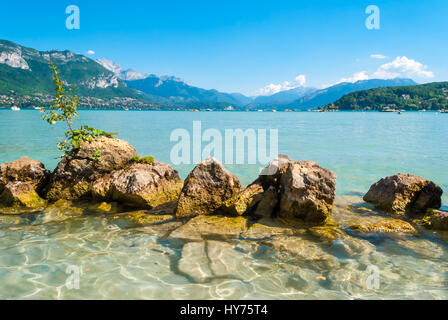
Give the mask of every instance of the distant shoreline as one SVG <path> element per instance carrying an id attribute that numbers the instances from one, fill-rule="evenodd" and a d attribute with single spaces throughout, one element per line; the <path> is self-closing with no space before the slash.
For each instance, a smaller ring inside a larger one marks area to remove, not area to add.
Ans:
<path id="1" fill-rule="evenodd" d="M 93 109 L 85 108 L 78 108 L 78 110 L 83 111 L 105 111 L 130 112 L 149 111 L 168 112 L 166 111 L 175 112 L 199 112 L 208 113 L 212 112 L 227 113 L 251 113 L 249 112 L 258 113 L 392 113 L 396 114 L 398 112 L 385 112 L 378 110 L 350 110 L 328 111 L 309 110 L 292 111 L 276 110 L 278 111 L 266 110 L 259 111 L 257 110 L 195 110 L 191 110 L 163 109 L 131 109 L 127 110 L 115 108 L 97 108 Z M 437 110 L 428 110 L 424 111 L 414 110 L 406 110 L 400 112 L 405 113 L 442 113 Z M 40 112 L 32 108 L 21 108 L 20 112 L 21 111 L 27 111 Z M 0 111 L 13 111 L 8 107 L 0 107 Z"/>

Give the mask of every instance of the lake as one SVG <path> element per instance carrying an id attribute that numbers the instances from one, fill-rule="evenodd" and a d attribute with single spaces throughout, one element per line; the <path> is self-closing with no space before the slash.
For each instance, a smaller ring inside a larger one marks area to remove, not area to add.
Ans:
<path id="1" fill-rule="evenodd" d="M 430 233 L 414 237 L 367 237 L 358 239 L 363 247 L 363 254 L 343 251 L 344 244 L 336 242 L 323 250 L 335 257 L 334 264 L 322 266 L 278 255 L 261 244 L 236 241 L 229 243 L 229 254 L 225 261 L 228 273 L 201 281 L 194 277 L 195 271 L 179 272 L 178 264 L 182 256 L 182 245 L 161 239 L 142 228 L 124 228 L 109 216 L 91 215 L 70 218 L 66 221 L 50 220 L 41 213 L 30 216 L 0 216 L 0 274 L 2 278 L 0 298 L 63 299 L 211 299 L 311 299 L 400 298 L 447 299 L 448 251 L 447 240 Z M 94 127 L 120 133 L 117 137 L 131 143 L 141 156 L 151 155 L 159 161 L 171 163 L 170 151 L 176 143 L 169 140 L 174 129 L 193 131 L 193 121 L 201 121 L 202 130 L 216 129 L 223 134 L 226 129 L 278 129 L 278 152 L 296 160 L 312 160 L 337 173 L 337 211 L 348 203 L 362 203 L 361 198 L 371 184 L 383 177 L 399 173 L 411 173 L 432 180 L 444 189 L 443 206 L 448 206 L 448 114 L 432 112 L 381 113 L 377 112 L 340 112 L 328 113 L 306 112 L 190 112 L 156 111 L 79 111 L 80 121 Z M 25 155 L 42 162 L 51 170 L 57 165 L 60 152 L 56 147 L 58 137 L 62 137 L 65 130 L 62 126 L 51 127 L 41 120 L 39 111 L 24 110 L 19 112 L 0 110 L 0 163 L 11 161 Z M 225 166 L 247 185 L 257 177 L 262 164 L 234 164 Z M 364 287 L 365 270 L 370 265 L 378 266 L 381 276 L 381 289 L 372 290 Z M 70 290 L 65 287 L 69 265 L 81 266 L 80 290 Z M 184 179 L 195 164 L 181 164 L 174 166 Z"/>

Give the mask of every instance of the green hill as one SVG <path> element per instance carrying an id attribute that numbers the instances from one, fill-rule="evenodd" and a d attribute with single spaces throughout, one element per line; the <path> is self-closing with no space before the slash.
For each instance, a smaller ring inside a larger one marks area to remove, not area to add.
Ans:
<path id="1" fill-rule="evenodd" d="M 337 108 L 340 110 L 381 110 L 388 107 L 389 108 L 409 110 L 439 110 L 448 108 L 448 82 L 436 82 L 426 84 L 409 86 L 391 87 L 378 88 L 354 92 L 345 95 L 334 103 L 325 105 L 328 108 Z"/>

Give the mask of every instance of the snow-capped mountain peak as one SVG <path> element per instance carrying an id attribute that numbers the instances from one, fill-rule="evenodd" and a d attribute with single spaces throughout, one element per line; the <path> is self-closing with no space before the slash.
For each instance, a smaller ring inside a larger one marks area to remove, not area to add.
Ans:
<path id="1" fill-rule="evenodd" d="M 122 67 L 119 64 L 109 60 L 102 58 L 101 59 L 97 59 L 96 62 L 98 63 L 108 70 L 111 71 L 118 76 L 122 71 Z"/>

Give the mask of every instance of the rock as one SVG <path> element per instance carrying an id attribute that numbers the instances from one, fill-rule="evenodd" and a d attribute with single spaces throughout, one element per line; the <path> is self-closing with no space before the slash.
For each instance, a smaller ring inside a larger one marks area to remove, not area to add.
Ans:
<path id="1" fill-rule="evenodd" d="M 176 217 L 190 217 L 200 215 L 205 215 L 213 213 L 222 206 L 228 200 L 236 196 L 240 190 L 240 182 L 233 174 L 227 171 L 215 158 L 211 157 L 206 160 L 198 164 L 188 176 L 185 182 L 179 198 L 176 213 Z"/>
<path id="2" fill-rule="evenodd" d="M 27 208 L 40 208 L 44 206 L 45 202 L 39 195 L 48 178 L 50 172 L 46 170 L 43 164 L 27 157 L 23 157 L 12 162 L 6 163 L 0 165 L 0 204 L 7 207 L 18 208 L 22 207 Z M 1 212 L 10 213 L 3 210 Z"/>
<path id="3" fill-rule="evenodd" d="M 284 173 L 289 164 L 292 160 L 286 155 L 279 155 L 266 167 L 262 170 L 259 176 L 260 181 L 265 191 L 270 187 L 278 188 L 280 179 Z"/>
<path id="4" fill-rule="evenodd" d="M 193 218 L 170 234 L 169 238 L 173 238 L 190 241 L 198 241 L 208 239 L 219 239 L 224 240 L 234 238 L 239 238 L 241 234 L 247 230 L 249 221 L 243 217 L 231 217 L 209 215 L 205 216 L 198 216 Z"/>
<path id="5" fill-rule="evenodd" d="M 370 232 L 393 233 L 409 233 L 413 234 L 417 232 L 415 228 L 409 223 L 405 221 L 398 219 L 379 217 L 374 218 L 376 219 L 371 219 L 367 221 L 360 219 L 359 223 L 353 224 L 348 227 L 351 229 L 356 230 L 362 232 Z"/>
<path id="6" fill-rule="evenodd" d="M 154 160 L 151 164 L 133 163 L 123 169 L 115 171 L 96 181 L 92 186 L 92 194 L 94 199 L 105 201 L 116 201 L 130 206 L 144 208 L 152 208 L 177 199 L 182 188 L 183 184 L 179 177 L 178 172 L 169 165 Z"/>
<path id="7" fill-rule="evenodd" d="M 423 225 L 431 229 L 440 230 L 448 230 L 448 212 L 444 211 L 436 210 L 428 210 L 426 216 L 422 219 Z"/>
<path id="8" fill-rule="evenodd" d="M 267 218 L 271 218 L 274 214 L 276 211 L 277 206 L 279 201 L 278 200 L 278 192 L 274 186 L 270 186 L 262 195 L 261 199 L 256 207 L 254 214 L 254 216 L 258 217 Z"/>
<path id="9" fill-rule="evenodd" d="M 250 213 L 256 206 L 258 209 L 258 205 L 261 199 L 264 198 L 263 192 L 264 192 L 259 180 L 258 179 L 239 193 L 234 197 L 226 201 L 220 209 L 220 210 L 224 215 L 235 216 L 240 216 L 246 213 Z"/>
<path id="10" fill-rule="evenodd" d="M 289 163 L 280 179 L 280 203 L 278 216 L 285 217 L 297 218 L 310 223 L 319 224 L 323 224 L 331 214 L 336 194 L 336 174 L 330 170 L 320 167 L 317 163 L 309 161 L 298 161 Z"/>
<path id="11" fill-rule="evenodd" d="M 27 157 L 23 157 L 19 159 L 8 163 L 0 164 L 0 194 L 7 183 L 12 182 L 23 182 L 28 183 L 34 187 L 38 192 L 42 188 L 46 181 L 50 173 L 41 162 L 31 159 Z"/>
<path id="12" fill-rule="evenodd" d="M 103 137 L 99 137 L 90 142 L 84 141 L 79 148 L 75 150 L 68 156 L 61 161 L 51 176 L 49 184 L 46 190 L 46 199 L 53 200 L 63 199 L 72 200 L 91 197 L 91 184 L 105 175 L 115 170 L 121 169 L 126 165 L 133 156 L 137 156 L 136 150 L 128 143 L 119 139 Z M 92 158 L 96 152 L 100 152 L 100 156 L 98 160 Z"/>
<path id="13" fill-rule="evenodd" d="M 10 182 L 3 187 L 3 191 L 0 195 L 0 203 L 6 206 L 11 207 L 41 208 L 45 206 L 46 202 L 37 194 L 36 189 L 34 185 L 30 183 L 18 181 Z"/>
<path id="14" fill-rule="evenodd" d="M 391 214 L 400 215 L 419 216 L 424 215 L 427 209 L 439 209 L 441 206 L 441 196 L 443 192 L 439 186 L 430 181 L 418 176 L 407 174 L 399 174 L 384 178 L 372 185 L 364 197 L 364 201 L 374 204 L 376 208 Z"/>

